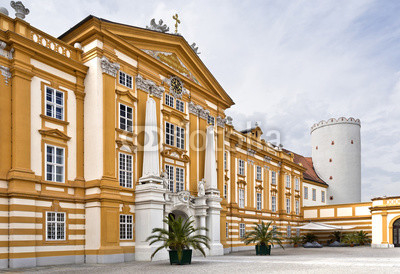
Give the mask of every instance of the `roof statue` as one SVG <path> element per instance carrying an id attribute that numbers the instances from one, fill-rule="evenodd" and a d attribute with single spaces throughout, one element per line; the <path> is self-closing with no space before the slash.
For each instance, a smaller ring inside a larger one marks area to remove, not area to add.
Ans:
<path id="1" fill-rule="evenodd" d="M 161 19 L 160 18 L 158 25 L 155 21 L 155 18 L 153 18 L 150 22 L 150 26 L 146 26 L 146 29 L 148 29 L 164 33 L 167 33 L 169 31 L 169 27 L 165 24 L 163 24 L 163 20 Z"/>
<path id="2" fill-rule="evenodd" d="M 25 8 L 24 4 L 20 1 L 14 2 L 16 1 L 11 1 L 10 4 L 12 8 L 16 11 L 15 16 L 20 19 L 24 19 L 26 15 L 28 15 L 30 11 L 28 10 L 30 9 Z"/>
<path id="3" fill-rule="evenodd" d="M 196 47 L 196 43 L 192 43 L 191 46 L 191 47 L 195 53 L 199 55 L 200 54 L 202 53 L 200 52 L 198 52 L 198 47 Z"/>

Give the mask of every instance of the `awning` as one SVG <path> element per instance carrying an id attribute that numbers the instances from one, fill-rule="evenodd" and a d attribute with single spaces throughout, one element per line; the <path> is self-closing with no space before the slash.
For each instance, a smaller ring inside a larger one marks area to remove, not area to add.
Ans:
<path id="1" fill-rule="evenodd" d="M 317 223 L 311 222 L 304 225 L 296 227 L 292 227 L 295 228 L 307 230 L 341 230 L 352 229 L 356 227 L 354 226 L 340 226 L 327 224 L 321 223 Z"/>

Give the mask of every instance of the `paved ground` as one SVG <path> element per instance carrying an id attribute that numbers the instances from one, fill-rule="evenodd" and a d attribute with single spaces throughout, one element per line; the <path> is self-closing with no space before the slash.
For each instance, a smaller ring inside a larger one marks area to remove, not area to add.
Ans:
<path id="1" fill-rule="evenodd" d="M 379 274 L 382 273 L 400 273 L 400 248 L 390 249 L 372 249 L 369 247 L 359 247 L 333 248 L 325 247 L 321 249 L 288 248 L 284 250 L 280 249 L 272 249 L 272 256 L 255 256 L 255 251 L 236 252 L 228 255 L 203 258 L 198 256 L 194 258 L 191 265 L 179 266 L 172 266 L 166 261 L 146 263 L 137 262 L 101 265 L 74 265 L 43 267 L 8 271 L 11 272 L 67 273 L 179 273 L 267 273 L 275 273 L 279 272 L 294 273 L 371 273 Z"/>

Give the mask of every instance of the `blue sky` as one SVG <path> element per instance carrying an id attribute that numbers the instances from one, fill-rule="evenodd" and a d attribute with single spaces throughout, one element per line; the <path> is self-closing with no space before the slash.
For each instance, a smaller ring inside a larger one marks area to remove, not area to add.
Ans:
<path id="1" fill-rule="evenodd" d="M 362 195 L 364 202 L 379 195 L 400 195 L 400 109 L 397 105 L 400 100 L 400 1 L 339 0 L 301 1 L 163 1 L 74 1 L 24 0 L 25 5 L 32 11 L 25 19 L 34 26 L 55 36 L 59 35 L 90 14 L 122 23 L 145 27 L 152 18 L 162 19 L 173 29 L 172 15 L 178 13 L 182 23 L 179 31 L 189 43 L 196 42 L 203 61 L 236 103 L 228 112 L 234 119 L 235 126 L 239 129 L 246 127 L 248 123 L 258 121 L 265 132 L 269 130 L 280 130 L 282 144 L 287 148 L 304 155 L 310 155 L 310 140 L 309 129 L 315 122 L 341 116 L 360 118 L 362 123 Z M 0 0 L 0 5 L 9 7 L 9 1 Z"/>

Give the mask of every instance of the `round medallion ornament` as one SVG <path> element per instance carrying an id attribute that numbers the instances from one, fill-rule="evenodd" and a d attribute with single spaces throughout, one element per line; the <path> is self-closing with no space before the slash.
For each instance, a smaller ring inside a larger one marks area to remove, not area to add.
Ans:
<path id="1" fill-rule="evenodd" d="M 181 80 L 179 78 L 173 77 L 171 80 L 170 84 L 170 88 L 172 92 L 178 95 L 181 95 L 183 91 L 183 86 Z"/>

